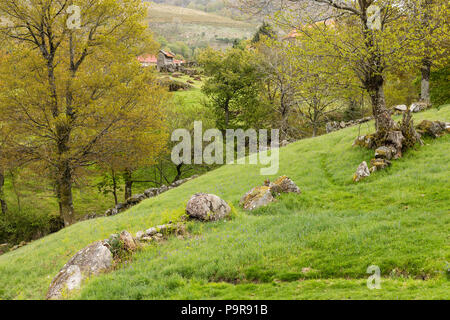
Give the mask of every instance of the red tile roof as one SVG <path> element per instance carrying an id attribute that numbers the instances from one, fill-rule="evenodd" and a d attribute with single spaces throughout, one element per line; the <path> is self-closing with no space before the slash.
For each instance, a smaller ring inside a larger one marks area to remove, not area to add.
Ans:
<path id="1" fill-rule="evenodd" d="M 142 55 L 137 58 L 140 63 L 157 63 L 157 57 L 154 55 L 149 54 L 146 54 Z"/>
<path id="2" fill-rule="evenodd" d="M 174 58 L 175 56 L 175 54 L 171 52 L 163 51 L 165 50 L 159 50 L 167 57 Z"/>

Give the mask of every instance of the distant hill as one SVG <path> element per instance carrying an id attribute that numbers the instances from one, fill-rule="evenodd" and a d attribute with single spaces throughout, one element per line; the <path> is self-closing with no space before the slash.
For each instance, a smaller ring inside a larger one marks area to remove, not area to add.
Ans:
<path id="1" fill-rule="evenodd" d="M 149 3 L 148 20 L 151 30 L 156 34 L 162 36 L 171 42 L 178 41 L 182 41 L 192 47 L 204 46 L 209 45 L 216 47 L 222 47 L 230 45 L 233 39 L 251 38 L 257 28 L 256 24 L 239 21 L 227 17 L 198 10 L 163 4 Z"/>

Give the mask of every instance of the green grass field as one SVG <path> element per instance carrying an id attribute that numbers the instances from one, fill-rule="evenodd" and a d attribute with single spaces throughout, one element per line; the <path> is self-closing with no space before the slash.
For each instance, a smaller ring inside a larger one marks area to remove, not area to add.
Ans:
<path id="1" fill-rule="evenodd" d="M 450 134 L 435 140 L 427 139 L 425 146 L 411 150 L 385 170 L 377 173 L 357 184 L 352 183 L 352 176 L 359 163 L 372 157 L 373 151 L 351 147 L 360 130 L 357 126 L 322 136 L 298 141 L 280 150 L 280 169 L 278 175 L 288 175 L 302 190 L 302 195 L 290 194 L 281 196 L 277 202 L 252 212 L 243 212 L 237 203 L 243 194 L 266 178 L 259 175 L 259 167 L 251 165 L 229 165 L 219 168 L 162 195 L 145 201 L 121 215 L 81 222 L 0 257 L 0 299 L 43 299 L 52 279 L 73 254 L 90 243 L 125 229 L 134 232 L 177 218 L 192 194 L 199 192 L 215 193 L 234 206 L 238 213 L 232 220 L 210 223 L 188 222 L 191 238 L 184 240 L 173 238 L 158 246 L 149 246 L 134 255 L 133 260 L 118 270 L 90 279 L 73 298 L 90 299 L 450 299 L 448 263 L 450 259 L 449 241 L 450 211 L 450 147 Z M 450 105 L 414 115 L 416 124 L 423 119 L 450 121 Z M 366 285 L 369 265 L 378 265 L 382 274 L 381 289 L 369 290 Z M 374 131 L 372 122 L 360 128 L 362 134 Z"/>

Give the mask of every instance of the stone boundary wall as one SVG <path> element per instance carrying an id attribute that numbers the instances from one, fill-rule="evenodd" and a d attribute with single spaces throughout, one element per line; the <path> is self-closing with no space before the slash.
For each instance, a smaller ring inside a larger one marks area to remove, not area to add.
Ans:
<path id="1" fill-rule="evenodd" d="M 103 216 L 113 216 L 125 211 L 141 202 L 146 199 L 154 197 L 167 191 L 177 187 L 185 183 L 198 177 L 198 175 L 194 175 L 184 179 L 178 180 L 168 186 L 164 185 L 158 188 L 151 188 L 147 189 L 141 194 L 137 194 L 127 199 L 125 202 L 119 203 L 116 206 L 105 211 L 104 215 L 89 215 L 84 219 L 87 220 L 92 219 Z"/>

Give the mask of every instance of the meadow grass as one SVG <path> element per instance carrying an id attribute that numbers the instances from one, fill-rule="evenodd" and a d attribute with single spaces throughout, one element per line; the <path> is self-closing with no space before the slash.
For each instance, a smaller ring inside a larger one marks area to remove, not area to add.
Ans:
<path id="1" fill-rule="evenodd" d="M 198 10 L 164 4 L 150 3 L 148 10 L 148 21 L 151 23 L 158 23 L 175 22 L 185 24 L 198 24 L 211 26 L 251 28 L 252 25 L 243 21 L 239 21 L 223 16 Z"/>
<path id="2" fill-rule="evenodd" d="M 352 175 L 361 161 L 369 161 L 374 152 L 351 146 L 355 136 L 373 131 L 373 122 L 357 127 L 353 127 L 315 138 L 302 140 L 280 149 L 280 171 L 270 179 L 287 174 L 302 190 L 302 195 L 290 194 L 282 195 L 275 203 L 251 212 L 242 211 L 237 203 L 243 194 L 266 178 L 259 174 L 259 165 L 226 165 L 159 196 L 145 201 L 120 215 L 81 222 L 0 257 L 0 298 L 5 299 L 42 299 L 53 277 L 74 253 L 90 243 L 125 229 L 133 233 L 177 218 L 192 194 L 199 192 L 216 193 L 237 209 L 237 215 L 231 220 L 210 223 L 188 222 L 190 238 L 183 240 L 172 238 L 160 245 L 151 245 L 135 254 L 132 261 L 116 271 L 90 279 L 74 298 L 89 299 L 351 299 L 449 299 L 448 280 L 450 205 L 449 155 L 450 134 L 435 140 L 425 139 L 425 145 L 409 151 L 389 168 L 376 173 L 357 184 L 352 182 Z M 423 119 L 450 121 L 450 106 L 413 115 L 416 123 Z M 378 265 L 382 275 L 381 290 L 368 290 L 366 268 L 371 265 Z"/>

